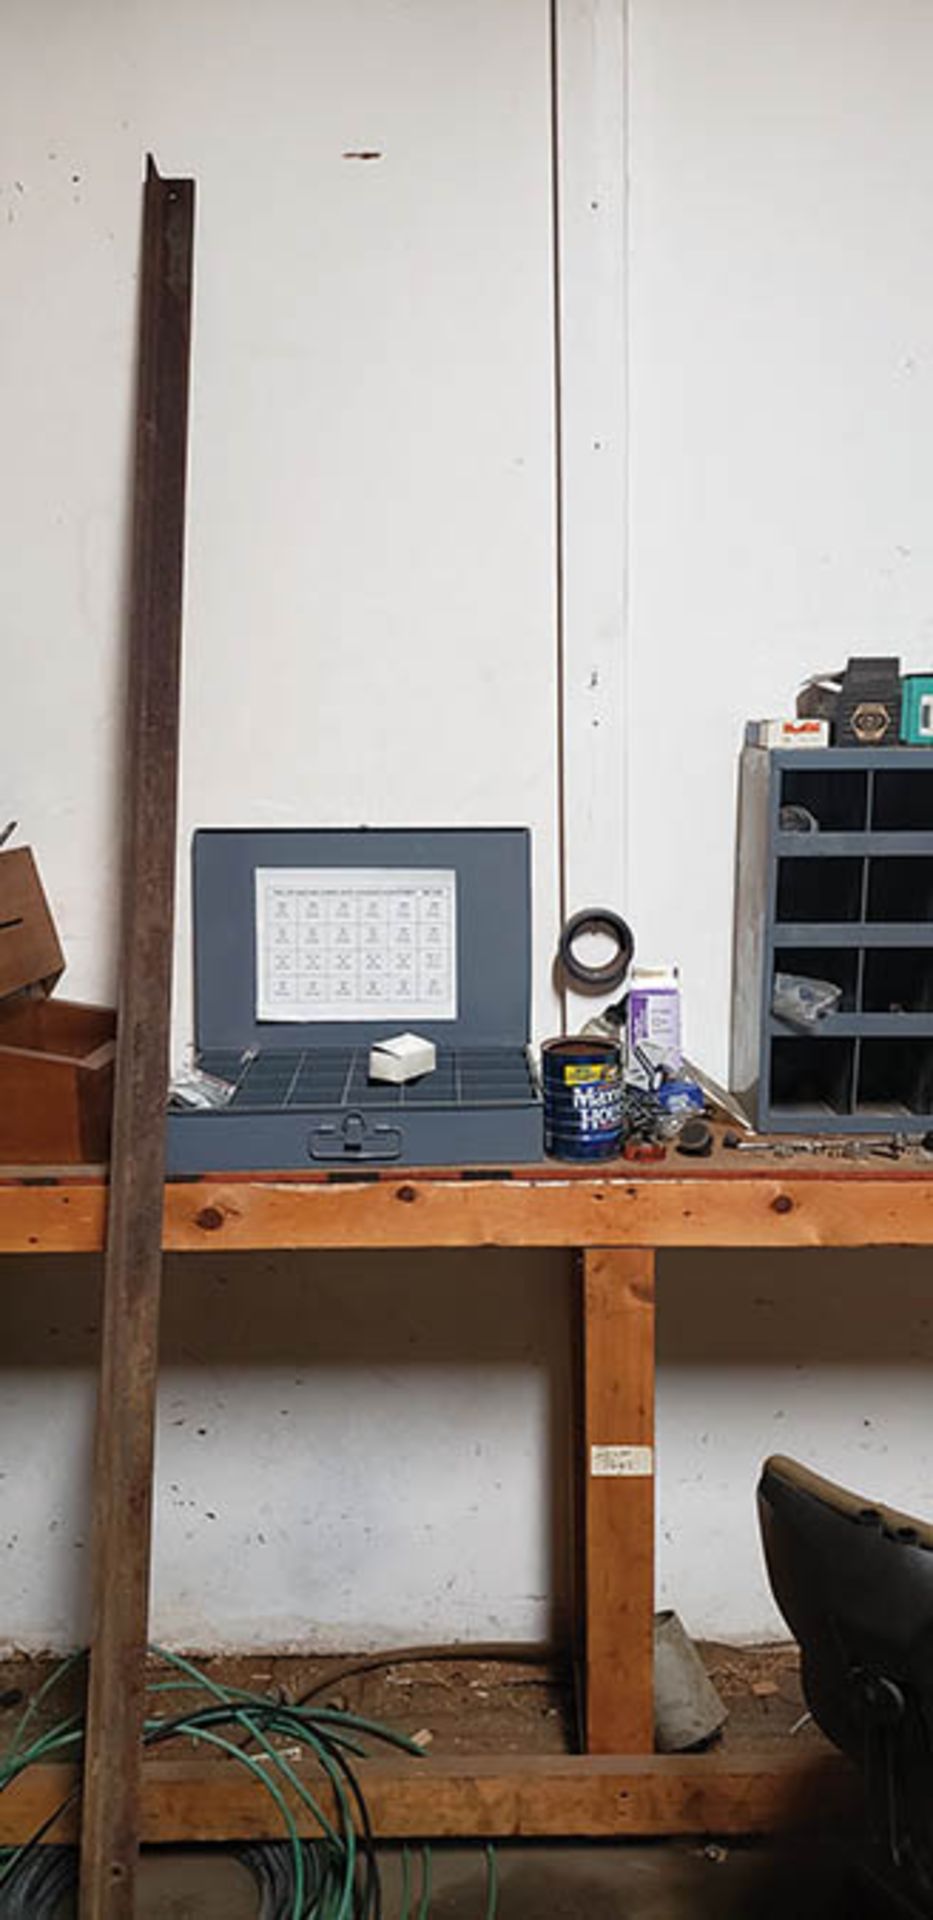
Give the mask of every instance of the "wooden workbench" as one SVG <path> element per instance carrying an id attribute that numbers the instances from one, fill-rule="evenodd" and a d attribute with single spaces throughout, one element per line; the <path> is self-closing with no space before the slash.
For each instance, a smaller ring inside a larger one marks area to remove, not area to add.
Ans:
<path id="1" fill-rule="evenodd" d="M 364 1773 L 376 1832 L 385 1835 L 588 1835 L 758 1831 L 785 1822 L 814 1801 L 812 1786 L 784 1755 L 667 1758 L 651 1754 L 654 1581 L 654 1276 L 656 1250 L 671 1247 L 838 1248 L 933 1245 L 933 1183 L 925 1156 L 847 1163 L 821 1155 L 779 1161 L 718 1151 L 708 1163 L 669 1159 L 655 1168 L 612 1162 L 596 1175 L 554 1165 L 496 1173 L 417 1173 L 208 1177 L 171 1183 L 165 1193 L 164 1247 L 175 1254 L 222 1250 L 564 1247 L 578 1252 L 583 1369 L 580 1428 L 583 1662 L 586 1753 L 555 1757 L 373 1761 Z M 0 1253 L 92 1253 L 102 1248 L 107 1189 L 101 1169 L 9 1170 L 0 1173 Z M 147 1763 L 143 1837 L 147 1840 L 234 1838 L 276 1833 L 276 1818 L 260 1788 L 213 1764 Z M 26 1836 L 62 1799 L 62 1769 L 35 1769 L 0 1799 L 0 1844 Z M 830 1759 L 820 1763 L 822 1808 L 839 1785 Z"/>

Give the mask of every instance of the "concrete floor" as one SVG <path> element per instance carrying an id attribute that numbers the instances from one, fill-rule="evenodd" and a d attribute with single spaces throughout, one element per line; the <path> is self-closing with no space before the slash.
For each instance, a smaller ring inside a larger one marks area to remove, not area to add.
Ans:
<path id="1" fill-rule="evenodd" d="M 511 1846 L 499 1848 L 499 1920 L 788 1920 L 880 1920 L 880 1908 L 867 1895 L 853 1892 L 843 1859 L 828 1848 L 807 1852 L 756 1846 L 706 1850 L 699 1844 L 659 1842 L 652 1845 L 604 1846 Z M 255 1920 L 258 1899 L 248 1874 L 235 1860 L 217 1854 L 190 1852 L 146 1857 L 138 1920 Z M 476 1920 L 484 1913 L 485 1881 L 481 1849 L 432 1849 L 433 1885 L 430 1920 Z M 387 1920 L 394 1920 L 398 1912 L 398 1856 L 387 1850 L 383 1857 Z"/>

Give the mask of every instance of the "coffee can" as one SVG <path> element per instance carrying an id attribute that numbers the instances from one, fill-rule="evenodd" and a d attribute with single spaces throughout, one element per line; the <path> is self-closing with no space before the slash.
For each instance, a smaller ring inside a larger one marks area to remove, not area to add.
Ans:
<path id="1" fill-rule="evenodd" d="M 612 1157 L 621 1151 L 623 1128 L 623 1086 L 620 1049 L 616 1042 L 585 1036 L 555 1038 L 543 1043 L 541 1061 L 545 1152 L 550 1156 L 570 1161 L 589 1161 Z"/>

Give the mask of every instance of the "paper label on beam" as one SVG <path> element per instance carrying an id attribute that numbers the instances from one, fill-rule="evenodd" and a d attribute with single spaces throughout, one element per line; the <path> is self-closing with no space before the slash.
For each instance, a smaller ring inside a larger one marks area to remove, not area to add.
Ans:
<path id="1" fill-rule="evenodd" d="M 591 1450 L 590 1471 L 592 1477 L 652 1477 L 654 1468 L 652 1447 L 644 1445 L 592 1445 Z"/>

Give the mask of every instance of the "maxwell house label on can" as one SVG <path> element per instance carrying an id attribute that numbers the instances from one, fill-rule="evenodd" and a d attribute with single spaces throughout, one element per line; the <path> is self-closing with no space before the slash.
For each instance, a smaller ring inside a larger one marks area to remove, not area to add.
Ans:
<path id="1" fill-rule="evenodd" d="M 618 1081 L 620 1074 L 618 1063 L 614 1064 L 605 1063 L 575 1064 L 567 1064 L 563 1067 L 563 1076 L 565 1084 L 579 1086 Z"/>
<path id="2" fill-rule="evenodd" d="M 614 1042 L 584 1038 L 547 1041 L 542 1048 L 542 1080 L 546 1153 L 566 1160 L 584 1160 L 608 1157 L 620 1151 L 622 1132 L 622 1082 L 620 1052 Z"/>
<path id="3" fill-rule="evenodd" d="M 577 1117 L 581 1133 L 585 1136 L 597 1134 L 601 1135 L 608 1131 L 617 1132 L 621 1125 L 622 1108 L 621 1103 L 621 1088 L 617 1081 L 613 1083 L 605 1082 L 578 1087 L 574 1091 L 574 1111 Z"/>

